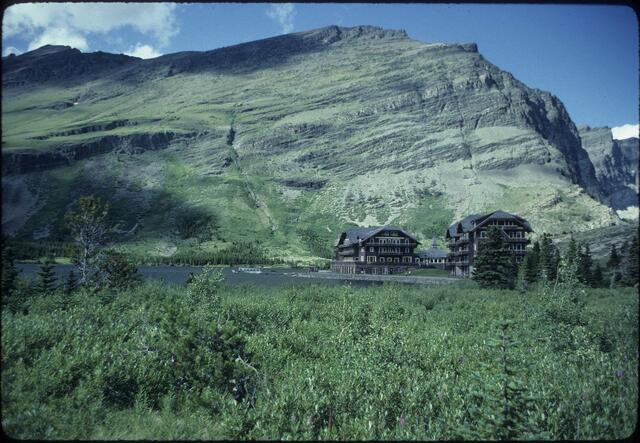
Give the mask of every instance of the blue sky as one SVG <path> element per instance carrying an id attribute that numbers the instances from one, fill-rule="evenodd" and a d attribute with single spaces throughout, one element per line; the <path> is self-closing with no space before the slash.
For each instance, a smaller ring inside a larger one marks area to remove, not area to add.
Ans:
<path id="1" fill-rule="evenodd" d="M 639 102 L 638 20 L 633 10 L 625 6 L 601 5 L 369 4 L 222 3 L 186 4 L 157 3 L 60 4 L 43 3 L 12 6 L 6 10 L 3 19 L 3 54 L 24 52 L 47 43 L 74 46 L 85 52 L 102 51 L 132 54 L 146 58 L 173 52 L 189 50 L 207 50 L 285 33 L 302 31 L 328 25 L 352 26 L 365 24 L 406 30 L 411 38 L 426 42 L 477 42 L 480 51 L 488 60 L 530 86 L 551 92 L 561 99 L 576 124 L 617 127 L 628 124 L 637 125 Z"/>

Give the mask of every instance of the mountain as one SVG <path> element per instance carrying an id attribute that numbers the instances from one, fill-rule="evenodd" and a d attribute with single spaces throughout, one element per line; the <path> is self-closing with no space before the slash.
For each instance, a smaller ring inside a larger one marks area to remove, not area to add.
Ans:
<path id="1" fill-rule="evenodd" d="M 587 152 L 595 169 L 600 188 L 604 197 L 605 203 L 616 209 L 626 209 L 627 207 L 638 206 L 638 177 L 639 147 L 638 138 L 630 138 L 623 140 L 613 140 L 610 127 L 592 128 L 588 126 L 579 126 L 579 132 L 584 148 Z"/>
<path id="2" fill-rule="evenodd" d="M 46 45 L 18 56 L 12 55 L 3 58 L 3 87 L 11 87 L 37 84 L 54 80 L 60 82 L 76 79 L 81 76 L 86 79 L 98 78 L 111 70 L 124 66 L 134 61 L 140 60 L 139 58 L 122 55 L 116 55 L 102 52 L 90 53 L 83 53 L 77 49 L 66 46 Z"/>
<path id="3" fill-rule="evenodd" d="M 119 241 L 122 249 L 153 255 L 222 248 L 234 241 L 260 241 L 274 256 L 299 260 L 328 253 L 337 233 L 348 226 L 395 224 L 409 228 L 423 240 L 442 235 L 447 225 L 469 213 L 503 209 L 528 218 L 536 231 L 557 233 L 588 230 L 623 222 L 606 203 L 608 196 L 577 130 L 559 99 L 552 94 L 528 87 L 484 58 L 475 44 L 422 43 L 409 38 L 405 32 L 366 26 L 347 28 L 333 26 L 202 52 L 185 52 L 144 60 L 118 55 L 79 54 L 69 49 L 41 50 L 3 60 L 3 231 L 21 238 L 65 239 L 62 216 L 78 196 L 94 192 L 111 201 L 113 219 L 123 233 Z M 38 76 L 19 74 L 26 65 Z"/>

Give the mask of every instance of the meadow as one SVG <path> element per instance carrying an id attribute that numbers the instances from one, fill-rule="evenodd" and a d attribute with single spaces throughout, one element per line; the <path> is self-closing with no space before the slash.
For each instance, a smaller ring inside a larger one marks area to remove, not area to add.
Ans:
<path id="1" fill-rule="evenodd" d="M 130 289 L 36 293 L 23 283 L 2 308 L 2 427 L 9 436 L 21 439 L 478 439 L 617 439 L 629 436 L 636 428 L 638 389 L 638 294 L 636 289 L 590 289 L 544 286 L 528 292 L 480 289 L 472 281 L 433 287 L 392 285 L 360 287 L 305 284 L 283 289 L 225 285 L 217 273 L 203 273 L 186 287 L 147 282 Z"/>

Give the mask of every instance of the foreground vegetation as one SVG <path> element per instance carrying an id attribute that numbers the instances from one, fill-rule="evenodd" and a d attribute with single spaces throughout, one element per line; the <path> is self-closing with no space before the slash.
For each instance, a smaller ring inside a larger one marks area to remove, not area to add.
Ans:
<path id="1" fill-rule="evenodd" d="M 462 439 L 606 439 L 627 437 L 636 427 L 638 389 L 638 297 L 635 289 L 588 289 L 545 286 L 528 292 L 482 289 L 468 281 L 446 287 L 298 285 L 285 290 L 223 285 L 218 274 L 208 271 L 196 276 L 187 288 L 156 283 L 139 284 L 132 287 L 68 291 L 44 290 L 20 281 L 10 296 L 3 296 L 2 323 L 2 427 L 11 437 L 38 439 Z"/>

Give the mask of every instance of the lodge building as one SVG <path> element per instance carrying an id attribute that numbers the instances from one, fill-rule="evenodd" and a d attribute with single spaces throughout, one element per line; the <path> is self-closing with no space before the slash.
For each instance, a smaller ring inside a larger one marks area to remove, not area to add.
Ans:
<path id="1" fill-rule="evenodd" d="M 335 272 L 353 274 L 395 274 L 404 272 L 408 269 L 416 266 L 414 249 L 420 243 L 414 235 L 400 228 L 389 226 L 379 226 L 366 228 L 354 228 L 341 233 L 335 244 L 335 255 L 331 265 L 331 270 Z"/>
<path id="2" fill-rule="evenodd" d="M 491 226 L 497 226 L 501 229 L 503 238 L 508 246 L 509 251 L 514 255 L 517 262 L 521 262 L 525 254 L 525 247 L 531 241 L 527 238 L 527 234 L 533 231 L 528 221 L 519 216 L 499 210 L 482 216 L 477 214 L 470 215 L 459 221 L 454 223 L 447 229 L 446 234 L 447 245 L 450 250 L 448 261 L 448 265 L 454 275 L 465 277 L 471 277 L 474 268 L 473 263 L 478 251 L 478 243 L 487 236 L 487 229 Z"/>
<path id="3" fill-rule="evenodd" d="M 422 251 L 417 252 L 415 257 L 416 262 L 420 267 L 429 268 L 436 268 L 444 270 L 447 269 L 448 253 L 444 251 L 437 248 L 437 242 L 434 236 L 432 240 L 432 245 L 429 249 Z"/>

